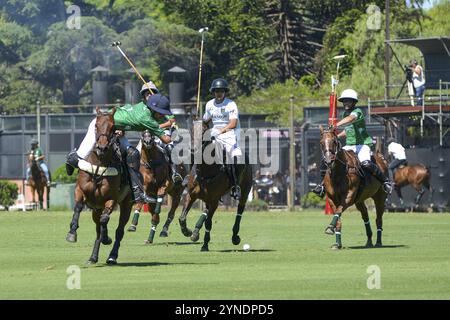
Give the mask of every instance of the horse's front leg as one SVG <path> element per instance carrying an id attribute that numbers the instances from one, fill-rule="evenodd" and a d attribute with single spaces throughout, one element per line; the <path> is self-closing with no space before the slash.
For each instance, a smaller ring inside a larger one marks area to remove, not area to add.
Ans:
<path id="1" fill-rule="evenodd" d="M 135 232 L 138 224 L 140 213 L 143 207 L 144 203 L 140 202 L 135 205 L 134 213 L 133 217 L 132 222 L 128 229 L 129 232 Z"/>
<path id="2" fill-rule="evenodd" d="M 115 200 L 110 200 L 105 203 L 105 208 L 102 213 L 100 217 L 101 234 L 101 238 L 102 244 L 107 245 L 111 244 L 112 243 L 112 239 L 108 236 L 108 232 L 107 225 L 109 221 L 110 217 L 110 215 L 112 212 L 115 204 Z"/>
<path id="3" fill-rule="evenodd" d="M 182 232 L 184 236 L 189 237 L 192 235 L 192 231 L 187 227 L 186 223 L 187 215 L 189 211 L 196 199 L 194 196 L 188 193 L 186 197 L 185 205 L 184 205 L 182 213 L 179 219 L 180 227 Z"/>
<path id="4" fill-rule="evenodd" d="M 238 245 L 241 241 L 241 240 L 238 234 L 240 229 L 240 224 L 245 207 L 245 203 L 243 204 L 239 203 L 236 215 L 234 224 L 232 230 L 233 231 L 232 238 L 232 242 L 234 245 Z"/>
<path id="5" fill-rule="evenodd" d="M 77 230 L 79 227 L 78 221 L 79 223 L 80 214 L 83 208 L 83 194 L 80 188 L 78 186 L 75 190 L 75 202 L 74 211 L 71 223 L 70 224 L 70 229 L 65 239 L 69 242 L 77 242 Z"/>
<path id="6" fill-rule="evenodd" d="M 96 225 L 96 238 L 91 256 L 87 262 L 87 264 L 94 264 L 98 262 L 98 258 L 101 241 L 101 230 L 100 217 L 101 211 L 99 210 L 93 210 L 92 213 L 92 218 L 94 222 Z"/>
<path id="7" fill-rule="evenodd" d="M 396 192 L 400 202 L 401 207 L 405 206 L 404 205 L 404 202 L 401 191 L 401 188 L 396 186 L 395 189 Z"/>
<path id="8" fill-rule="evenodd" d="M 166 221 L 160 234 L 160 237 L 167 237 L 168 235 L 168 230 L 170 225 L 174 218 L 176 209 L 178 208 L 180 201 L 181 198 L 181 194 L 176 193 L 171 197 L 172 201 L 171 200 L 171 205 Z"/>
<path id="9" fill-rule="evenodd" d="M 115 239 L 113 247 L 106 262 L 108 264 L 113 265 L 117 264 L 117 260 L 121 241 L 123 239 L 125 226 L 128 223 L 132 208 L 132 202 L 131 195 L 127 195 L 129 196 L 121 202 L 120 207 L 120 211 L 119 224 L 116 230 L 115 235 Z"/>
<path id="10" fill-rule="evenodd" d="M 216 210 L 218 205 L 218 201 L 206 205 L 207 207 L 207 214 L 205 222 L 205 227 L 204 242 L 201 248 L 201 251 L 209 251 L 209 244 L 211 237 L 212 222 L 212 218 Z M 197 230 L 197 225 L 196 228 Z"/>

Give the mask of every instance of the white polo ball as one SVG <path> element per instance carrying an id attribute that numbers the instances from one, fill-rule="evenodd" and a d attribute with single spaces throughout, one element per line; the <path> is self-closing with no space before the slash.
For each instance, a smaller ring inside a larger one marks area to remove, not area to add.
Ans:
<path id="1" fill-rule="evenodd" d="M 250 249 L 250 245 L 248 244 L 244 244 L 243 247 L 244 252 L 245 251 L 249 251 Z"/>

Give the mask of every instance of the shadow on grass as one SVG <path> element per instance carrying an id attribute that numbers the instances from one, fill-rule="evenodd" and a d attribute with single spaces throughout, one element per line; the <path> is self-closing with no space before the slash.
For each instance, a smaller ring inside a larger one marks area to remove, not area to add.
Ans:
<path id="1" fill-rule="evenodd" d="M 381 249 L 398 248 L 409 248 L 409 246 L 403 245 L 383 245 L 382 247 L 378 247 L 372 246 L 374 247 L 358 246 L 350 246 L 346 248 L 350 249 Z"/>
<path id="2" fill-rule="evenodd" d="M 105 263 L 101 263 L 94 265 L 90 266 L 86 266 L 89 268 L 93 267 L 97 268 L 106 267 L 151 267 L 179 265 L 206 265 L 219 264 L 217 263 L 199 263 L 187 262 L 183 263 L 161 262 L 118 262 L 117 264 L 113 265 L 109 265 Z"/>
<path id="3" fill-rule="evenodd" d="M 251 249 L 247 251 L 242 249 L 227 249 L 223 250 L 209 250 L 212 252 L 221 252 L 225 253 L 234 252 L 274 252 L 277 250 L 267 249 Z"/>
<path id="4" fill-rule="evenodd" d="M 170 245 L 175 245 L 179 246 L 190 245 L 198 245 L 202 243 L 198 242 L 194 242 L 190 241 L 192 242 L 161 242 L 150 244 L 149 245 L 149 246 L 153 246 Z"/>

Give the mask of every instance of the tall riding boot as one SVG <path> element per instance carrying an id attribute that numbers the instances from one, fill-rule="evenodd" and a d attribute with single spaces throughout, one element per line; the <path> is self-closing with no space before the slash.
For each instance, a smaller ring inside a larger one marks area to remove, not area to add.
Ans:
<path id="1" fill-rule="evenodd" d="M 392 191 L 393 187 L 391 182 L 383 173 L 376 164 L 371 161 L 364 161 L 360 164 L 365 168 L 379 181 L 383 184 L 383 190 L 389 195 Z"/>
<path id="2" fill-rule="evenodd" d="M 138 151 L 133 147 L 129 147 L 127 151 L 127 156 L 126 161 L 129 174 L 131 187 L 133 193 L 134 201 L 137 203 L 156 203 L 156 199 L 153 199 L 144 194 L 143 179 L 143 175 L 139 172 L 140 162 L 140 155 Z"/>
<path id="3" fill-rule="evenodd" d="M 234 199 L 239 200 L 241 196 L 241 190 L 239 185 L 238 184 L 238 180 L 236 170 L 237 168 L 236 160 L 234 157 L 234 164 L 228 165 L 228 170 L 230 174 L 229 174 L 231 181 L 232 186 L 231 189 L 230 194 Z"/>
<path id="4" fill-rule="evenodd" d="M 184 182 L 182 177 L 177 171 L 177 165 L 173 163 L 171 155 L 172 151 L 174 147 L 172 144 L 167 144 L 165 147 L 166 156 L 168 161 L 169 162 L 172 173 L 172 181 L 176 184 Z"/>
<path id="5" fill-rule="evenodd" d="M 320 197 L 324 197 L 325 193 L 325 189 L 323 183 L 327 168 L 325 164 L 325 162 L 322 158 L 320 166 L 320 181 L 312 191 L 312 192 L 316 194 Z"/>
<path id="6" fill-rule="evenodd" d="M 66 171 L 69 176 L 71 176 L 76 168 L 78 168 L 79 157 L 77 154 L 76 149 L 74 149 L 67 155 L 66 166 Z"/>

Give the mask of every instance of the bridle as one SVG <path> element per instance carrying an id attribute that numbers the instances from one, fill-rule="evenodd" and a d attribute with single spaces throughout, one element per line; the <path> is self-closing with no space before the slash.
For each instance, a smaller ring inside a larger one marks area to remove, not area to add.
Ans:
<path id="1" fill-rule="evenodd" d="M 321 146 L 322 158 L 326 160 L 324 162 L 327 168 L 333 167 L 334 163 L 336 160 L 342 164 L 346 166 L 348 165 L 343 161 L 337 157 L 337 155 L 342 149 L 341 143 L 340 142 L 334 130 L 336 130 L 334 128 L 330 128 L 330 129 L 324 130 L 322 134 L 331 133 L 333 134 L 333 139 L 325 139 L 324 143 L 325 151 Z M 330 149 L 330 142 L 335 144 L 336 145 L 336 149 L 334 151 Z M 329 157 L 330 161 L 331 162 L 326 161 L 327 157 Z"/>

